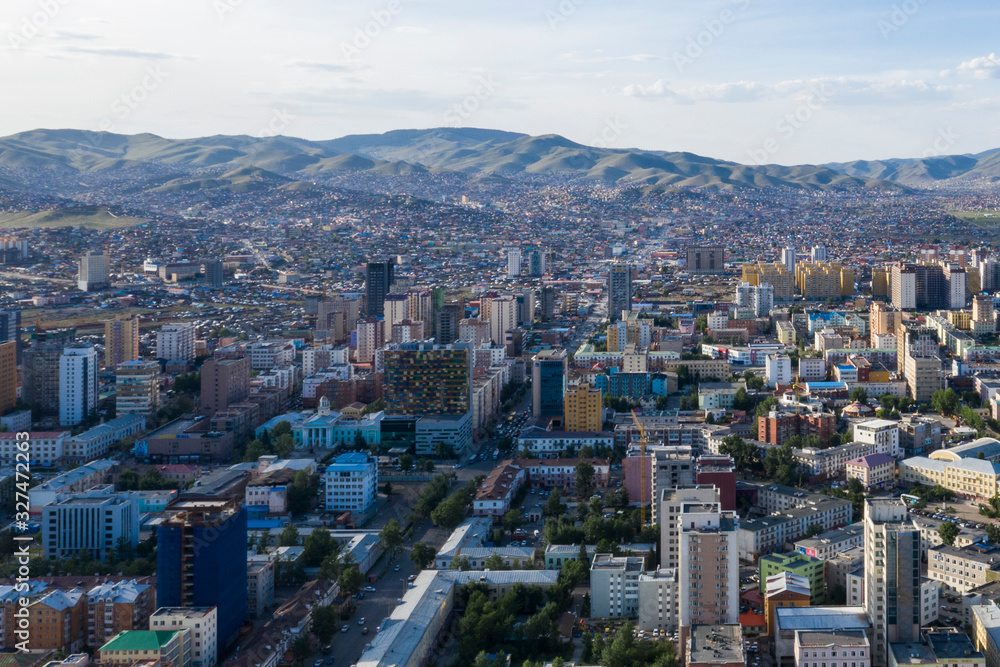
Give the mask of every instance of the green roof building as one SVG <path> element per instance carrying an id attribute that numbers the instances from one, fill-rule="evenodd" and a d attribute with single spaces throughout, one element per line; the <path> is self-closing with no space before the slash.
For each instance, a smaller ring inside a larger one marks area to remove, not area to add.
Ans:
<path id="1" fill-rule="evenodd" d="M 99 662 L 106 664 L 121 664 L 132 665 L 136 660 L 157 659 L 171 663 L 175 667 L 191 667 L 191 632 L 185 628 L 180 630 L 162 631 L 139 630 L 135 631 L 122 631 L 99 649 Z"/>
<path id="2" fill-rule="evenodd" d="M 825 562 L 821 559 L 794 552 L 792 553 L 774 553 L 763 556 L 759 559 L 760 592 L 764 595 L 766 588 L 766 580 L 771 577 L 784 572 L 803 576 L 808 580 L 810 589 L 810 600 L 812 604 L 822 604 L 825 600 Z"/>

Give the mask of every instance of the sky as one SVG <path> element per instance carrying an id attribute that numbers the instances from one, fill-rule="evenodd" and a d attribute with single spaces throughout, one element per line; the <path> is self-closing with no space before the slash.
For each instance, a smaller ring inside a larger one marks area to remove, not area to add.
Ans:
<path id="1" fill-rule="evenodd" d="M 38 128 L 71 128 L 183 138 L 218 134 L 285 135 L 319 139 L 408 128 L 483 127 L 532 134 L 558 134 L 587 145 L 689 152 L 744 163 L 796 164 L 973 153 L 1000 147 L 1000 40 L 996 38 L 1000 6 L 995 0 L 841 0 L 835 3 L 765 0 L 4 0 L 0 9 L 0 49 L 4 103 L 0 105 L 0 136 Z"/>

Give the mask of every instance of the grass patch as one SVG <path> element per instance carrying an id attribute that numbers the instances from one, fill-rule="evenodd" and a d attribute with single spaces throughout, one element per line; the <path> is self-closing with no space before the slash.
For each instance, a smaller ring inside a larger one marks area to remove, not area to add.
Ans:
<path id="1" fill-rule="evenodd" d="M 93 229 L 113 229 L 130 227 L 147 221 L 137 218 L 113 216 L 105 207 L 85 206 L 71 209 L 55 209 L 37 212 L 27 211 L 22 211 L 14 213 L 0 213 L 0 229 L 82 227 Z"/>
<path id="2" fill-rule="evenodd" d="M 979 210 L 971 211 L 953 210 L 948 213 L 956 217 L 981 227 L 993 227 L 1000 226 L 1000 210 Z"/>

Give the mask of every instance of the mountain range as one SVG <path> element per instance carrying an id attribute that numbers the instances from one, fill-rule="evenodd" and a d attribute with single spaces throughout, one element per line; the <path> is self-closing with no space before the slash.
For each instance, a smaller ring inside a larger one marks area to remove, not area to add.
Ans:
<path id="1" fill-rule="evenodd" d="M 158 166 L 171 176 L 145 185 L 152 191 L 223 189 L 238 193 L 268 188 L 307 189 L 309 181 L 351 173 L 398 176 L 458 173 L 471 178 L 510 178 L 543 177 L 641 186 L 656 190 L 678 188 L 717 190 L 722 189 L 783 187 L 806 190 L 879 189 L 887 191 L 994 184 L 1000 181 L 1000 148 L 979 154 L 808 165 L 745 165 L 689 153 L 585 146 L 554 134 L 537 136 L 477 128 L 437 128 L 422 130 L 397 130 L 381 134 L 344 136 L 333 140 L 313 141 L 283 136 L 260 138 L 243 135 L 220 135 L 188 139 L 169 139 L 150 134 L 127 135 L 77 130 L 38 129 L 0 138 L 0 168 L 9 170 L 0 179 L 0 187 L 12 187 L 18 180 L 15 174 L 43 170 L 70 174 Z"/>

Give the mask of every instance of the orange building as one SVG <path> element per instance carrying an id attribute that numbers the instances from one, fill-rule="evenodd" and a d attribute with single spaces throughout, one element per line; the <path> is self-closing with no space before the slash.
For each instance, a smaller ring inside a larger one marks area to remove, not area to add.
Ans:
<path id="1" fill-rule="evenodd" d="M 772 637 L 775 629 L 775 609 L 779 607 L 805 607 L 810 606 L 811 597 L 809 580 L 804 576 L 783 572 L 766 580 L 765 599 L 765 611 L 767 634 Z"/>
<path id="2" fill-rule="evenodd" d="M 0 414 L 4 414 L 15 407 L 17 399 L 16 393 L 17 363 L 17 341 L 9 341 L 0 344 Z"/>

